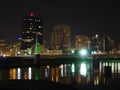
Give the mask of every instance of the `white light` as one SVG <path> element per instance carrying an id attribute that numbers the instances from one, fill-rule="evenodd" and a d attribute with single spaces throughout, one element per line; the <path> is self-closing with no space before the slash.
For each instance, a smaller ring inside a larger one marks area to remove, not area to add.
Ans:
<path id="1" fill-rule="evenodd" d="M 84 63 L 82 63 L 80 69 L 80 74 L 84 76 L 86 76 L 87 70 L 86 64 Z"/>
<path id="2" fill-rule="evenodd" d="M 18 51 L 18 54 L 20 54 L 20 51 Z"/>
<path id="3" fill-rule="evenodd" d="M 63 73 L 65 73 L 63 71 L 64 67 L 63 69 L 63 65 L 64 64 L 60 65 L 60 67 L 61 73 L 60 71 L 61 77 L 63 77 Z"/>
<path id="4" fill-rule="evenodd" d="M 75 73 L 75 67 L 74 62 L 71 67 L 72 74 L 73 73 Z"/>
<path id="5" fill-rule="evenodd" d="M 87 53 L 88 52 L 84 49 L 82 50 L 81 51 L 81 55 L 86 55 Z"/>
<path id="6" fill-rule="evenodd" d="M 17 78 L 20 79 L 21 79 L 21 69 L 19 67 L 17 70 Z"/>
<path id="7" fill-rule="evenodd" d="M 86 57 L 88 55 L 88 51 L 85 49 L 81 49 L 79 52 L 80 56 L 82 57 Z"/>
<path id="8" fill-rule="evenodd" d="M 6 57 L 5 53 L 3 56 L 4 57 Z"/>
<path id="9" fill-rule="evenodd" d="M 28 69 L 28 79 L 31 80 L 32 78 L 32 68 L 30 66 Z"/>
<path id="10" fill-rule="evenodd" d="M 76 53 L 74 52 L 76 51 L 72 50 L 72 54 Z"/>

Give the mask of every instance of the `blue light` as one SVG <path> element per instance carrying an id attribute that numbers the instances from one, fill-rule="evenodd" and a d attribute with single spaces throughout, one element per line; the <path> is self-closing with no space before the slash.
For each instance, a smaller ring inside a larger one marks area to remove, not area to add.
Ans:
<path id="1" fill-rule="evenodd" d="M 19 38 L 17 39 L 21 41 L 22 39 L 23 38 Z"/>

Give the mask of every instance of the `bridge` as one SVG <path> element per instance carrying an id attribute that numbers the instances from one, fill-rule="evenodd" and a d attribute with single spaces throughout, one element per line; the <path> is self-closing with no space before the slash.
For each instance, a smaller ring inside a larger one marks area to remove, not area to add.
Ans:
<path id="1" fill-rule="evenodd" d="M 120 58 L 120 54 L 97 54 L 99 55 L 95 54 L 97 55 L 90 55 L 95 57 L 94 58 L 98 59 L 96 58 L 99 58 L 104 59 L 102 58 L 106 59 L 111 58 L 112 59 L 116 59 L 114 58 L 119 59 Z"/>
<path id="2" fill-rule="evenodd" d="M 98 61 L 107 60 L 105 61 L 110 60 L 120 60 L 120 54 L 105 54 L 101 55 L 91 55 L 85 58 L 83 58 L 78 55 L 41 55 L 27 56 L 23 56 L 7 57 L 0 57 L 0 68 L 7 68 L 22 67 L 33 67 L 37 66 L 40 67 L 38 66 L 52 65 L 65 64 L 63 63 L 67 64 L 76 63 L 82 62 L 80 61 L 95 63 L 93 62 L 98 63 L 100 62 Z"/>
<path id="3" fill-rule="evenodd" d="M 63 64 L 66 63 L 64 64 L 73 63 L 77 63 L 82 61 L 91 62 L 92 58 L 91 60 L 91 57 L 84 58 L 84 59 L 79 57 L 78 55 L 50 55 L 52 56 L 48 55 L 42 55 L 38 56 L 40 55 L 36 55 L 34 56 L 24 56 L 10 57 L 1 57 L 0 60 L 0 68 L 7 68 L 22 67 L 31 67 L 38 66 L 53 65 Z"/>

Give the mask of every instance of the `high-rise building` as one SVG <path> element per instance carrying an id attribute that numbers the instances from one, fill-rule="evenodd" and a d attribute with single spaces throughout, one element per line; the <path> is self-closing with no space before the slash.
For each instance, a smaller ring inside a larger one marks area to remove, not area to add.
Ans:
<path id="1" fill-rule="evenodd" d="M 43 22 L 42 18 L 37 17 L 33 14 L 35 13 L 31 13 L 28 15 L 23 17 L 22 20 L 22 42 L 21 43 L 22 49 L 30 48 L 32 46 L 36 44 L 36 42 L 40 44 L 43 44 Z"/>
<path id="2" fill-rule="evenodd" d="M 103 50 L 106 51 L 112 51 L 114 48 L 114 40 L 112 40 L 110 36 L 104 36 L 103 39 Z"/>
<path id="3" fill-rule="evenodd" d="M 94 35 L 96 36 L 92 38 L 92 50 L 95 51 L 111 51 L 115 49 L 114 44 L 114 40 L 112 40 L 110 36 L 100 35 Z"/>
<path id="4" fill-rule="evenodd" d="M 59 50 L 63 49 L 67 49 L 71 48 L 71 27 L 67 25 L 63 25 L 59 24 L 60 25 L 54 25 L 53 31 L 51 35 L 51 48 L 54 49 L 59 49 Z"/>

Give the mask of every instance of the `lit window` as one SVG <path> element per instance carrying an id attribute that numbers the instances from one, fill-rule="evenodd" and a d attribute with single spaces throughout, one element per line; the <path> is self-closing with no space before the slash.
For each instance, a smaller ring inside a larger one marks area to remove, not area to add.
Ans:
<path id="1" fill-rule="evenodd" d="M 37 26 L 40 28 L 42 28 L 42 26 Z"/>

